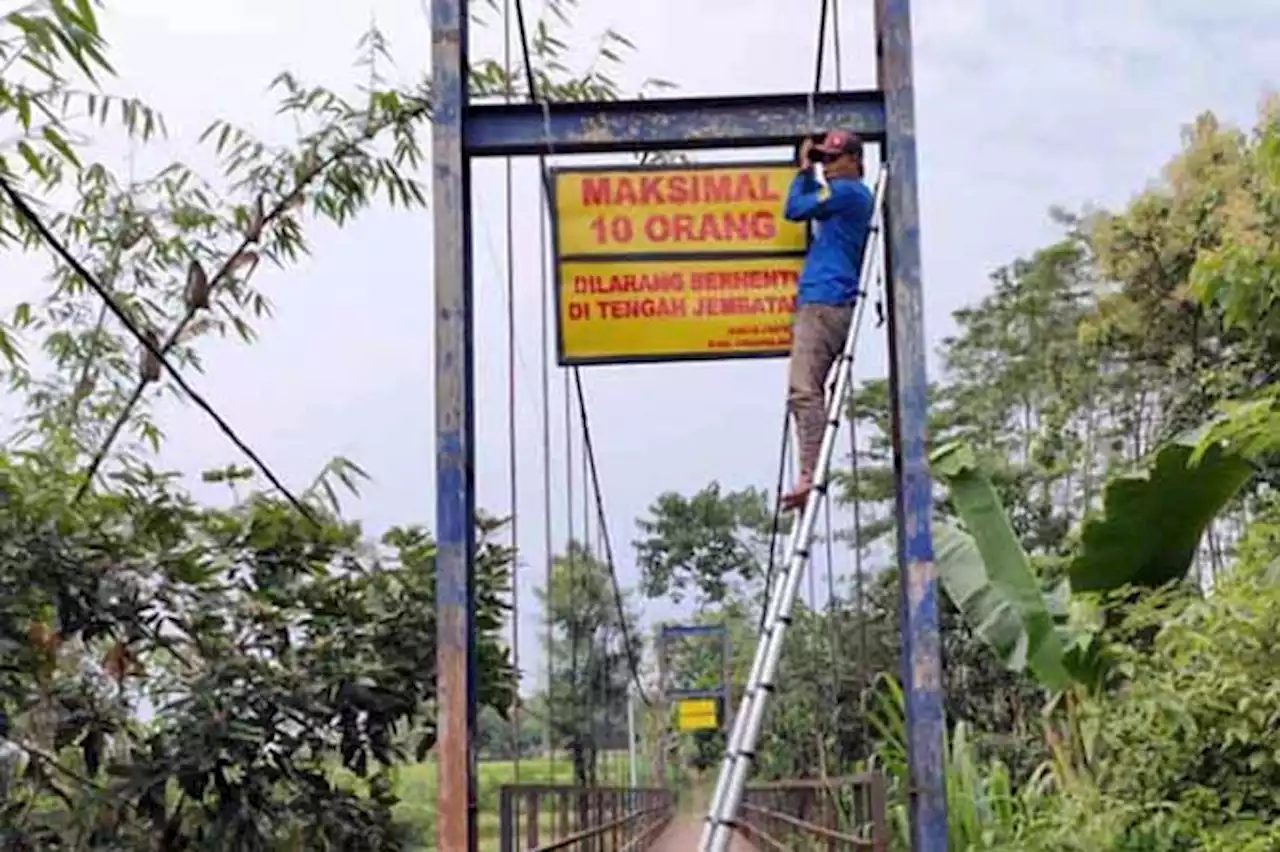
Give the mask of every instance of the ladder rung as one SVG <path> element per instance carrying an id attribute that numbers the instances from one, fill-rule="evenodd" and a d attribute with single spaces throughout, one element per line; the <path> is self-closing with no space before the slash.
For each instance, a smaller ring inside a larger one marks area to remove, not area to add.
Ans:
<path id="1" fill-rule="evenodd" d="M 812 512 L 828 494 L 832 447 L 841 421 L 841 406 L 834 396 L 836 388 L 844 388 L 846 395 L 853 362 L 858 321 L 851 325 L 836 364 L 837 374 L 827 395 L 823 447 L 816 473 L 819 480 L 813 487 L 790 541 L 783 563 L 786 567 L 780 581 L 776 610 L 764 620 L 750 678 L 728 742 L 718 784 L 711 802 L 699 852 L 727 852 L 731 837 L 727 827 L 738 825 L 736 818 L 746 774 L 755 759 L 765 698 L 775 691 L 776 668 L 782 649 L 783 632 L 793 622 L 789 604 L 783 607 L 783 602 L 793 601 L 800 580 L 810 559 L 816 513 Z M 871 237 L 883 231 L 883 204 L 887 181 L 887 168 L 882 165 L 874 196 L 873 213 L 863 251 L 859 282 L 870 280 L 876 245 Z M 867 294 L 859 287 L 856 320 L 860 320 Z"/>

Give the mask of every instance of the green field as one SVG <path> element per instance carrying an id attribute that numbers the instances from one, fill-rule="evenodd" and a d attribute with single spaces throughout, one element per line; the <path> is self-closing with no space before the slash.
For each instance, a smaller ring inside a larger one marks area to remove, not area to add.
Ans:
<path id="1" fill-rule="evenodd" d="M 434 849 L 434 830 L 436 807 L 436 768 L 433 762 L 399 767 L 397 771 L 397 791 L 401 801 L 396 810 L 396 820 L 406 827 L 419 850 Z M 485 852 L 496 852 L 498 845 L 498 818 L 499 792 L 502 786 L 517 783 L 514 761 L 483 761 L 480 765 L 479 788 L 478 792 L 481 815 L 481 849 Z M 534 784 L 573 784 L 572 766 L 563 754 L 553 762 L 545 758 L 527 758 L 520 761 L 518 782 Z M 601 776 L 605 783 L 625 786 L 627 769 L 625 755 L 611 755 L 602 760 Z"/>

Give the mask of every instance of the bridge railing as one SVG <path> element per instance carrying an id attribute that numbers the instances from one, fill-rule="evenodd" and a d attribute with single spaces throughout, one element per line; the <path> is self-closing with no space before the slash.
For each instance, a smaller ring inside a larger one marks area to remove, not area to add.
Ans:
<path id="1" fill-rule="evenodd" d="M 884 777 L 876 773 L 864 773 L 859 775 L 829 779 L 792 781 L 750 786 L 745 790 L 738 821 L 739 831 L 763 852 L 883 852 L 888 849 L 889 836 Z"/>
<path id="2" fill-rule="evenodd" d="M 643 852 L 653 845 L 674 816 L 675 800 L 671 791 L 658 788 L 586 788 L 556 785 L 505 785 L 500 792 L 500 852 Z"/>

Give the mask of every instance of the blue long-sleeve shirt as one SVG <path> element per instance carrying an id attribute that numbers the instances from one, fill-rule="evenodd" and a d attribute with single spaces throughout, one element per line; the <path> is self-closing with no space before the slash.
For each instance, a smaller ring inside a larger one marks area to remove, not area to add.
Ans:
<path id="1" fill-rule="evenodd" d="M 860 267 L 874 203 L 873 194 L 863 181 L 850 178 L 829 179 L 829 188 L 822 185 L 814 177 L 811 169 L 804 169 L 792 180 L 783 215 L 790 221 L 815 221 L 815 231 L 798 286 L 797 304 L 851 305 L 858 296 Z"/>

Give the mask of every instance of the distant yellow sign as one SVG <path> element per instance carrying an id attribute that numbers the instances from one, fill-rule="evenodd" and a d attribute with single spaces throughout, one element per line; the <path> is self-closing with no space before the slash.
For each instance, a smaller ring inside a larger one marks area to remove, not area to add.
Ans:
<path id="1" fill-rule="evenodd" d="M 705 730 L 717 730 L 720 726 L 718 701 L 714 699 L 682 699 L 677 702 L 677 729 L 682 732 L 689 732 Z"/>
<path id="2" fill-rule="evenodd" d="M 781 214 L 795 166 L 772 163 L 663 168 L 559 170 L 555 174 L 555 215 L 560 363 L 569 364 L 780 356 L 789 353 L 796 288 L 809 238 L 806 225 L 786 221 Z"/>

